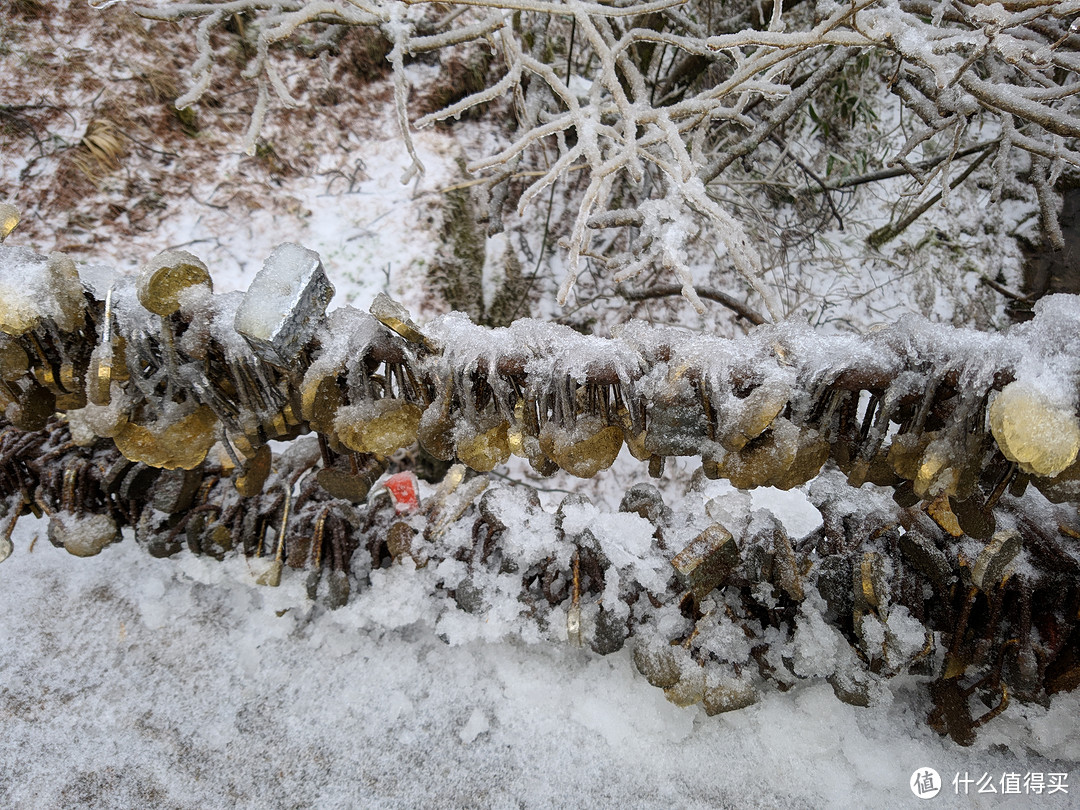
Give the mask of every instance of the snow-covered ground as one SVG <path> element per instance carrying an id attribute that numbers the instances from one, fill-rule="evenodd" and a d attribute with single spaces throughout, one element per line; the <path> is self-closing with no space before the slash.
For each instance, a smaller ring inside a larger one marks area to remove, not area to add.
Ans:
<path id="1" fill-rule="evenodd" d="M 914 770 L 933 767 L 947 782 L 935 803 L 944 807 L 1076 806 L 1080 741 L 1075 726 L 1077 699 L 1059 698 L 1052 717 L 1029 707 L 1029 721 L 1012 711 L 983 730 L 974 748 L 960 749 L 924 725 L 925 699 L 917 683 L 896 684 L 889 702 L 863 710 L 838 702 L 826 684 L 767 694 L 751 708 L 711 718 L 700 708 L 678 709 L 636 673 L 627 651 L 604 657 L 566 646 L 487 642 L 448 647 L 423 622 L 389 630 L 361 622 L 350 610 L 326 611 L 306 601 L 300 576 L 286 577 L 279 589 L 256 587 L 243 558 L 219 563 L 187 554 L 157 561 L 128 540 L 91 559 L 72 558 L 41 540 L 28 552 L 29 541 L 45 527 L 27 519 L 18 524 L 15 554 L 0 567 L 3 610 L 0 641 L 0 806 L 17 808 L 412 807 L 905 807 L 920 804 L 907 785 Z M 1002 775 L 1070 771 L 1070 794 L 1033 796 L 953 795 L 953 775 L 991 776 L 1000 792 Z M 1014 738 L 1061 757 L 1054 762 L 1015 745 Z"/>

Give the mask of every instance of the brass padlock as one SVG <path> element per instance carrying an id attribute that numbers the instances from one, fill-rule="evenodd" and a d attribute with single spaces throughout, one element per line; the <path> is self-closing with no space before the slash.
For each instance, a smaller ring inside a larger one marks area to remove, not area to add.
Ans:
<path id="1" fill-rule="evenodd" d="M 562 469 L 578 477 L 589 478 L 612 465 L 620 452 L 623 442 L 623 434 L 620 428 L 603 422 L 599 417 L 582 417 L 569 427 L 562 426 L 550 419 L 540 431 L 540 449 Z"/>
<path id="2" fill-rule="evenodd" d="M 1019 465 L 1020 470 L 1033 475 L 1051 477 L 1058 475 L 1074 463 L 1080 451 L 1080 425 L 1074 409 L 1051 401 L 1046 395 L 1036 388 L 1017 381 L 1005 386 L 994 398 L 989 407 L 989 418 L 992 434 L 1004 456 Z"/>
<path id="3" fill-rule="evenodd" d="M 399 449 L 413 445 L 424 410 L 416 404 L 395 398 L 386 398 L 340 408 L 334 423 L 335 432 L 342 443 L 351 450 L 362 453 L 372 453 L 382 456 L 390 456 Z"/>
<path id="4" fill-rule="evenodd" d="M 272 455 L 269 445 L 261 445 L 250 458 L 246 459 L 240 472 L 234 478 L 235 487 L 242 497 L 251 497 L 261 493 L 266 480 L 271 472 Z"/>
<path id="5" fill-rule="evenodd" d="M 0 203 L 0 244 L 16 228 L 20 221 L 20 213 L 17 207 L 9 203 Z"/>
<path id="6" fill-rule="evenodd" d="M 338 410 L 344 402 L 344 396 L 338 383 L 339 370 L 325 375 L 308 373 L 305 377 L 301 387 L 301 414 L 316 432 L 328 434 L 333 432 L 333 426 Z"/>
<path id="7" fill-rule="evenodd" d="M 459 460 L 472 469 L 481 472 L 489 472 L 497 466 L 506 463 L 510 456 L 511 450 L 508 435 L 509 423 L 496 418 L 485 421 L 483 426 L 458 439 L 456 443 L 456 454 Z"/>
<path id="8" fill-rule="evenodd" d="M 27 352 L 15 339 L 0 332 L 0 379 L 7 382 L 13 382 L 22 378 L 29 372 L 30 361 Z"/>
<path id="9" fill-rule="evenodd" d="M 113 438 L 117 447 L 124 456 L 132 461 L 141 462 L 153 467 L 169 469 L 191 469 L 201 464 L 217 439 L 218 420 L 212 410 L 207 405 L 200 405 L 184 415 L 168 423 L 163 420 L 147 425 L 130 422 L 125 423 Z"/>
<path id="10" fill-rule="evenodd" d="M 213 290 L 212 280 L 207 267 L 198 257 L 186 251 L 170 250 L 158 254 L 143 268 L 138 279 L 136 292 L 139 301 L 145 309 L 162 317 L 169 317 L 180 309 L 180 297 L 193 287 L 204 287 L 209 293 Z"/>
<path id="11" fill-rule="evenodd" d="M 437 459 L 444 461 L 452 460 L 455 455 L 455 445 L 453 437 L 454 425 L 452 414 L 452 388 L 448 385 L 445 389 L 425 410 L 418 426 L 417 438 L 424 450 Z"/>
<path id="12" fill-rule="evenodd" d="M 726 450 L 739 452 L 751 441 L 759 436 L 770 427 L 786 406 L 790 398 L 791 390 L 784 384 L 764 384 L 754 389 L 744 398 L 731 398 L 723 405 L 721 423 L 716 428 L 716 438 Z"/>

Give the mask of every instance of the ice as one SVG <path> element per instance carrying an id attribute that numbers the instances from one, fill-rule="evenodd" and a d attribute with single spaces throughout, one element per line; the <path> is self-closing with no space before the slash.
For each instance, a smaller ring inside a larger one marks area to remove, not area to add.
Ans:
<path id="1" fill-rule="evenodd" d="M 1018 463 L 1023 472 L 1050 477 L 1055 476 L 1073 464 L 1080 449 L 1080 423 L 1077 419 L 1075 399 L 1059 389 L 1048 390 L 1018 381 L 1003 388 L 992 400 L 989 411 L 990 426 L 994 436 L 1005 457 Z"/>
<path id="2" fill-rule="evenodd" d="M 257 356 L 274 365 L 289 366 L 314 334 L 334 292 L 317 253 L 292 243 L 283 243 L 275 248 L 251 283 L 236 314 L 235 330 L 249 342 Z"/>
<path id="3" fill-rule="evenodd" d="M 826 623 L 822 614 L 825 607 L 824 601 L 817 595 L 812 592 L 800 607 L 800 622 L 792 640 L 793 648 L 793 663 L 795 673 L 801 676 L 814 676 L 825 677 L 841 669 L 845 660 L 854 656 L 850 646 L 837 629 Z"/>
<path id="4" fill-rule="evenodd" d="M 62 547 L 76 557 L 89 557 L 100 553 L 105 546 L 120 539 L 120 533 L 114 520 L 108 515 L 92 515 L 78 516 L 66 511 L 59 511 L 51 517 L 48 533 L 50 541 L 55 545 Z"/>
<path id="5" fill-rule="evenodd" d="M 16 337 L 34 328 L 43 320 L 51 320 L 61 330 L 70 332 L 80 328 L 85 302 L 77 271 L 71 259 L 59 253 L 43 256 L 25 248 L 0 245 L 0 330 Z"/>
<path id="6" fill-rule="evenodd" d="M 478 708 L 474 708 L 465 724 L 460 730 L 459 735 L 461 741 L 467 745 L 472 743 L 481 735 L 489 731 L 490 727 L 490 723 L 486 715 Z"/>

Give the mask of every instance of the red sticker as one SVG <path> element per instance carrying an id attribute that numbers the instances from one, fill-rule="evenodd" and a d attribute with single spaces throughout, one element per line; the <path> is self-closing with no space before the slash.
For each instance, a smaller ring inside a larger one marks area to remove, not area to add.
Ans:
<path id="1" fill-rule="evenodd" d="M 397 514 L 419 510 L 418 480 L 414 473 L 410 471 L 393 474 L 383 483 L 390 493 L 395 504 Z"/>

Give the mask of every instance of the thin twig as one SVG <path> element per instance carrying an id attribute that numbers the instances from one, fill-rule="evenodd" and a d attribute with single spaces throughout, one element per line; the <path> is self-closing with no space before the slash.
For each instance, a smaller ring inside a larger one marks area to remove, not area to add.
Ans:
<path id="1" fill-rule="evenodd" d="M 807 188 L 801 193 L 812 194 L 840 190 L 909 174 L 908 169 L 902 166 L 896 166 L 891 168 L 884 169 L 848 178 L 833 184 L 828 184 L 821 188 Z M 934 167 L 942 162 L 951 158 L 961 158 L 987 149 L 998 144 L 1000 139 L 995 139 L 979 143 L 958 151 L 954 154 L 950 152 L 912 164 L 917 170 L 924 171 Z"/>
<path id="2" fill-rule="evenodd" d="M 697 294 L 700 298 L 709 300 L 719 303 L 732 310 L 737 316 L 746 320 L 755 325 L 761 325 L 767 322 L 762 316 L 741 302 L 721 291 L 708 288 L 695 287 Z M 682 285 L 670 284 L 661 284 L 646 290 L 636 291 L 624 290 L 620 293 L 629 301 L 639 301 L 664 297 L 683 296 L 683 290 Z"/>
<path id="3" fill-rule="evenodd" d="M 940 191 L 932 197 L 921 204 L 912 212 L 895 225 L 887 225 L 871 233 L 867 238 L 867 244 L 874 248 L 879 248 L 899 235 L 942 198 L 944 192 Z M 962 174 L 949 184 L 949 189 L 955 189 L 965 181 L 981 164 L 991 152 L 987 150 L 981 153 Z"/>
<path id="4" fill-rule="evenodd" d="M 1026 303 L 1030 302 L 1030 297 L 1018 294 L 990 278 L 985 276 L 980 276 L 980 282 L 1008 298 L 1019 302 Z"/>

